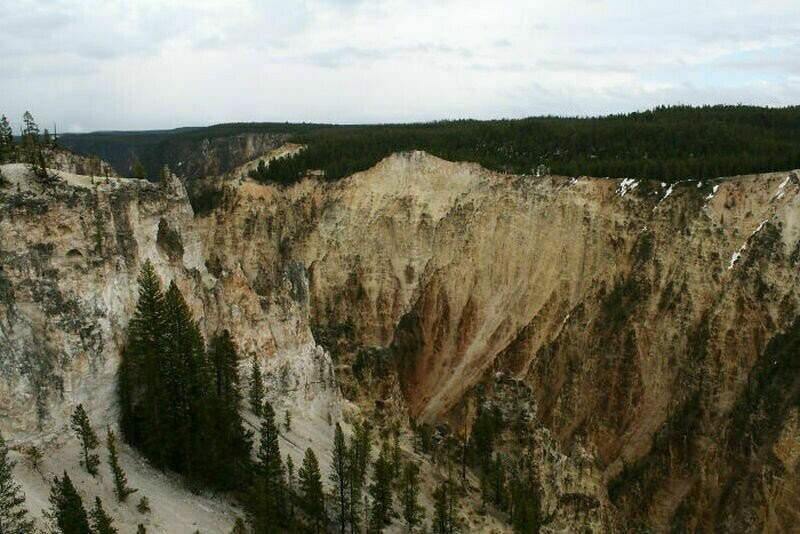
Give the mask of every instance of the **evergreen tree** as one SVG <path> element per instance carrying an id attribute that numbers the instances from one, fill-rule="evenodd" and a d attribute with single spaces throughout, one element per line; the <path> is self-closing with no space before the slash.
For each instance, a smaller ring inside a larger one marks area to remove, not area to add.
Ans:
<path id="1" fill-rule="evenodd" d="M 98 455 L 91 452 L 99 445 L 99 441 L 94 431 L 91 427 L 87 413 L 80 403 L 74 411 L 71 418 L 71 426 L 81 443 L 83 454 L 83 465 L 92 476 L 96 476 L 98 472 L 98 466 L 100 462 Z"/>
<path id="2" fill-rule="evenodd" d="M 256 356 L 254 354 L 249 383 L 249 399 L 251 410 L 255 415 L 260 417 L 262 415 L 262 411 L 264 399 L 264 384 L 262 372 L 260 364 Z"/>
<path id="3" fill-rule="evenodd" d="M 503 510 L 505 506 L 505 468 L 502 460 L 499 454 L 495 454 L 494 460 L 492 464 L 490 475 L 490 484 L 492 491 L 492 498 L 494 505 Z"/>
<path id="4" fill-rule="evenodd" d="M 161 292 L 160 283 L 150 262 L 146 260 L 139 277 L 139 299 L 135 313 L 130 322 L 128 341 L 123 350 L 119 374 L 119 393 L 123 436 L 159 468 L 168 468 L 186 476 L 192 484 L 208 484 L 219 489 L 247 488 L 250 462 L 250 435 L 245 430 L 240 416 L 236 348 L 228 332 L 213 338 L 207 353 L 199 327 L 177 285 L 173 281 L 165 294 Z"/>
<path id="5" fill-rule="evenodd" d="M 119 462 L 119 457 L 116 444 L 116 435 L 109 427 L 107 430 L 106 442 L 109 459 L 109 464 L 114 477 L 115 492 L 118 502 L 125 502 L 128 496 L 137 491 L 137 489 L 130 488 L 127 481 L 127 477 Z"/>
<path id="6" fill-rule="evenodd" d="M 388 441 L 384 441 L 378 457 L 373 466 L 373 481 L 369 488 L 369 492 L 372 498 L 372 507 L 370 521 L 370 530 L 377 532 L 382 531 L 384 527 L 390 524 L 392 513 L 392 496 L 393 469 L 391 461 L 391 452 L 389 448 Z"/>
<path id="7" fill-rule="evenodd" d="M 302 507 L 308 518 L 310 524 L 310 528 L 313 532 L 318 533 L 324 530 L 326 521 L 325 512 L 324 497 L 321 476 L 317 459 L 313 451 L 309 447 L 306 451 L 303 461 L 298 473 L 299 477 L 299 484 Z"/>
<path id="8" fill-rule="evenodd" d="M 334 497 L 334 503 L 336 510 L 336 520 L 339 524 L 341 533 L 344 534 L 349 514 L 351 497 L 349 485 L 350 479 L 348 461 L 348 453 L 342 429 L 338 421 L 335 426 L 334 445 L 332 456 L 331 472 L 329 478 L 333 485 Z"/>
<path id="9" fill-rule="evenodd" d="M 95 497 L 95 505 L 89 514 L 91 519 L 91 523 L 93 534 L 117 534 L 118 530 L 113 525 L 113 519 L 107 514 L 102 505 L 101 499 L 99 497 Z"/>
<path id="10" fill-rule="evenodd" d="M 348 450 L 348 467 L 350 496 L 349 503 L 349 520 L 352 533 L 358 532 L 361 519 L 362 492 L 366 481 L 366 476 L 371 454 L 371 430 L 367 423 L 355 422 Z"/>
<path id="11" fill-rule="evenodd" d="M 402 465 L 401 464 L 401 451 L 399 441 L 399 432 L 395 429 L 392 435 L 393 442 L 392 443 L 392 450 L 391 457 L 392 469 L 394 480 L 399 478 Z"/>
<path id="12" fill-rule="evenodd" d="M 229 332 L 225 329 L 221 334 L 214 336 L 209 348 L 209 356 L 215 388 L 215 395 L 210 398 L 210 415 L 212 427 L 210 438 L 213 453 L 214 463 L 219 465 L 214 477 L 221 488 L 234 488 L 247 478 L 250 468 L 251 434 L 245 430 L 240 410 L 242 400 L 239 387 L 238 358 L 235 344 Z"/>
<path id="13" fill-rule="evenodd" d="M 136 158 L 133 164 L 133 178 L 137 179 L 146 180 L 147 178 L 147 173 L 145 168 L 140 160 Z"/>
<path id="14" fill-rule="evenodd" d="M 28 162 L 35 163 L 39 145 L 39 128 L 30 112 L 26 111 L 23 116 L 23 120 L 24 126 L 22 132 L 22 144 Z"/>
<path id="15" fill-rule="evenodd" d="M 527 457 L 523 457 L 518 460 L 516 467 L 512 470 L 509 482 L 511 523 L 516 532 L 538 532 L 541 526 L 541 487 L 538 481 L 538 473 L 535 464 Z"/>
<path id="16" fill-rule="evenodd" d="M 402 515 L 410 532 L 421 523 L 422 509 L 418 502 L 420 486 L 419 479 L 419 469 L 413 462 L 408 462 L 403 469 L 401 480 L 401 493 L 400 497 L 402 509 Z"/>
<path id="17" fill-rule="evenodd" d="M 436 534 L 452 534 L 459 531 L 458 521 L 456 515 L 456 511 L 458 500 L 455 483 L 452 477 L 452 469 L 450 469 L 447 480 L 433 491 L 434 509 L 433 532 Z"/>
<path id="18" fill-rule="evenodd" d="M 123 350 L 118 377 L 118 388 L 121 416 L 121 427 L 124 438 L 136 447 L 158 467 L 167 467 L 166 450 L 163 446 L 166 420 L 163 411 L 166 397 L 162 366 L 162 354 L 166 347 L 165 304 L 160 282 L 149 259 L 144 264 L 138 278 L 139 296 L 135 312 L 129 323 L 128 340 Z"/>
<path id="19" fill-rule="evenodd" d="M 255 527 L 258 532 L 276 528 L 279 523 L 285 522 L 284 512 L 285 480 L 282 461 L 279 448 L 279 433 L 275 421 L 275 414 L 271 405 L 266 401 L 263 410 L 264 416 L 260 431 L 260 441 L 257 453 L 256 479 L 254 500 L 255 510 Z"/>
<path id="20" fill-rule="evenodd" d="M 49 497 L 50 507 L 46 515 L 50 521 L 54 531 L 64 534 L 92 534 L 87 515 L 81 499 L 65 470 L 62 478 L 54 477 Z"/>
<path id="21" fill-rule="evenodd" d="M 202 478 L 213 478 L 216 466 L 213 448 L 209 447 L 211 424 L 207 399 L 212 387 L 204 340 L 184 298 L 173 280 L 164 296 L 166 332 L 165 349 L 162 355 L 163 363 L 163 378 L 167 396 L 164 414 L 168 432 L 164 432 L 164 445 L 167 451 L 168 466 L 196 481 Z"/>
<path id="22" fill-rule="evenodd" d="M 14 160 L 14 142 L 13 131 L 5 115 L 0 116 L 0 163 L 8 162 Z"/>
<path id="23" fill-rule="evenodd" d="M 8 447 L 0 431 L 0 531 L 4 534 L 26 534 L 35 532 L 33 522 L 24 506 L 25 502 L 25 496 L 20 487 L 13 479 L 12 473 L 14 466 L 14 462 L 8 458 Z"/>
<path id="24" fill-rule="evenodd" d="M 294 463 L 291 456 L 287 455 L 286 464 L 287 482 L 286 486 L 287 492 L 287 503 L 291 520 L 293 520 L 295 516 L 295 512 L 296 488 L 296 476 Z"/>

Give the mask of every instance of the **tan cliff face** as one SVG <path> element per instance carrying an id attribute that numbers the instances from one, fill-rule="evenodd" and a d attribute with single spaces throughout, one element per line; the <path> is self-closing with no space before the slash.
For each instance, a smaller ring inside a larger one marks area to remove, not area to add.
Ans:
<path id="1" fill-rule="evenodd" d="M 764 470 L 757 499 L 744 508 L 732 488 L 757 482 L 755 475 L 733 476 L 731 434 L 742 428 L 738 421 L 757 417 L 743 398 L 765 380 L 752 375 L 776 334 L 792 328 L 798 304 L 796 295 L 800 204 L 800 181 L 795 171 L 701 182 L 687 181 L 672 186 L 650 181 L 497 175 L 472 164 L 451 163 L 418 152 L 391 156 L 372 169 L 332 184 L 306 180 L 288 188 L 245 182 L 218 212 L 202 220 L 209 249 L 224 263 L 239 263 L 256 290 L 268 295 L 288 263 L 301 263 L 309 272 L 310 317 L 315 326 L 353 325 L 361 344 L 391 347 L 402 368 L 405 400 L 412 415 L 430 421 L 447 414 L 488 372 L 510 371 L 532 389 L 540 420 L 565 451 L 579 438 L 597 463 L 608 495 L 599 495 L 626 519 L 640 521 L 660 529 L 673 525 L 705 529 L 723 528 L 726 514 L 732 523 L 779 531 L 793 520 L 798 507 L 796 465 L 792 451 L 787 436 L 796 436 L 791 389 L 770 393 L 784 411 L 768 433 L 776 441 L 746 455 L 754 472 Z"/>
<path id="2" fill-rule="evenodd" d="M 257 295 L 237 265 L 216 264 L 214 275 L 207 270 L 204 238 L 197 228 L 185 190 L 174 175 L 166 185 L 119 178 L 99 178 L 56 171 L 58 177 L 48 183 L 36 179 L 22 163 L 1 167 L 7 182 L 0 189 L 0 429 L 13 448 L 37 445 L 46 454 L 45 470 L 41 475 L 19 461 L 17 474 L 28 495 L 29 506 L 37 517 L 47 505 L 48 477 L 69 468 L 85 497 L 93 499 L 99 492 L 105 503 L 113 502 L 111 475 L 99 483 L 79 467 L 68 416 L 79 402 L 84 404 L 94 428 L 102 435 L 107 425 L 116 426 L 116 376 L 120 352 L 137 298 L 137 276 L 145 259 L 152 261 L 164 287 L 173 279 L 185 296 L 206 338 L 227 327 L 239 346 L 241 383 L 246 384 L 253 358 L 260 360 L 267 374 L 269 396 L 279 414 L 289 409 L 296 426 L 287 452 L 300 458 L 307 445 L 324 450 L 333 435 L 326 418 L 339 416 L 340 400 L 329 355 L 313 341 L 307 319 L 307 302 L 292 296 L 292 288 L 307 283 L 302 268 L 286 274 L 280 287 L 267 297 Z M 195 496 L 179 484 L 165 480 L 124 447 L 128 473 L 154 505 L 147 525 L 158 531 L 175 531 L 194 523 L 205 531 L 229 530 L 237 513 L 230 505 Z M 128 507 L 118 506 L 111 511 L 125 525 L 141 522 Z"/>
<path id="3" fill-rule="evenodd" d="M 49 443 L 54 457 L 67 446 L 63 435 L 71 409 L 83 401 L 98 428 L 114 422 L 114 377 L 127 322 L 136 300 L 136 276 L 145 257 L 152 260 L 164 283 L 174 279 L 185 294 L 206 336 L 226 326 L 238 341 L 245 375 L 253 354 L 266 364 L 277 410 L 292 409 L 299 429 L 286 444 L 297 461 L 306 444 L 325 450 L 331 438 L 328 416 L 342 409 L 331 361 L 310 330 L 352 331 L 356 344 L 385 348 L 398 364 L 404 402 L 411 416 L 424 422 L 456 421 L 479 387 L 520 420 L 506 429 L 506 452 L 535 459 L 548 531 L 666 529 L 782 532 L 799 521 L 798 390 L 797 264 L 800 259 L 800 178 L 791 172 L 668 185 L 650 181 L 500 175 L 473 164 L 447 162 L 420 152 L 393 155 L 373 168 L 335 183 L 308 179 L 289 187 L 265 186 L 240 177 L 247 166 L 226 177 L 232 192 L 213 213 L 194 218 L 182 186 L 174 179 L 165 187 L 135 180 L 95 178 L 64 173 L 55 184 L 40 183 L 21 165 L 2 166 L 11 183 L 0 189 L 0 425 L 11 443 Z M 207 529 L 218 530 L 233 522 L 216 512 L 204 515 Z M 31 494 L 46 496 L 46 486 L 32 478 L 24 484 Z M 156 519 L 166 529 L 170 524 L 168 504 Z"/>

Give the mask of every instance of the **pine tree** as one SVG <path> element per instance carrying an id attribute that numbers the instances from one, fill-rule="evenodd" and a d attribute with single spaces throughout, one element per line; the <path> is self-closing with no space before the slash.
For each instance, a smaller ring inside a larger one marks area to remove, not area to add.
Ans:
<path id="1" fill-rule="evenodd" d="M 22 132 L 22 141 L 28 163 L 35 163 L 36 159 L 36 155 L 39 147 L 39 128 L 30 112 L 26 111 L 23 116 L 23 120 L 24 126 Z"/>
<path id="2" fill-rule="evenodd" d="M 27 511 L 24 507 L 25 501 L 25 496 L 20 487 L 13 479 L 12 473 L 14 466 L 14 462 L 8 458 L 8 447 L 0 431 L 0 531 L 4 534 L 26 534 L 34 532 L 34 524 Z"/>
<path id="3" fill-rule="evenodd" d="M 492 495 L 493 504 L 501 509 L 505 508 L 505 470 L 503 462 L 499 454 L 495 454 L 494 460 L 492 463 L 490 485 L 491 483 Z"/>
<path id="4" fill-rule="evenodd" d="M 133 178 L 137 179 L 146 180 L 147 178 L 147 173 L 141 161 L 137 157 L 133 164 Z"/>
<path id="5" fill-rule="evenodd" d="M 14 159 L 14 142 L 13 131 L 5 115 L 0 116 L 0 163 L 11 161 Z"/>
<path id="6" fill-rule="evenodd" d="M 213 478 L 219 487 L 232 489 L 241 486 L 250 471 L 251 434 L 245 430 L 240 411 L 242 398 L 239 387 L 238 358 L 236 347 L 229 331 L 225 330 L 220 334 L 213 337 L 209 347 L 209 358 L 214 385 L 214 394 L 209 400 L 211 427 L 210 439 L 213 450 L 213 463 L 217 465 Z"/>
<path id="7" fill-rule="evenodd" d="M 128 496 L 138 490 L 128 486 L 127 477 L 119 462 L 119 457 L 116 444 L 116 435 L 109 427 L 107 430 L 106 442 L 108 453 L 110 466 L 114 477 L 115 492 L 118 502 L 125 502 Z"/>
<path id="8" fill-rule="evenodd" d="M 333 485 L 334 497 L 334 503 L 336 510 L 336 519 L 339 524 L 341 533 L 344 534 L 349 514 L 350 504 L 350 499 L 348 454 L 342 429 L 338 421 L 335 426 L 334 447 L 332 454 L 332 459 L 331 472 L 329 478 Z"/>
<path id="9" fill-rule="evenodd" d="M 378 532 L 382 531 L 390 522 L 392 514 L 392 494 L 393 470 L 391 462 L 391 452 L 389 448 L 388 441 L 384 441 L 377 459 L 373 467 L 373 481 L 369 488 L 369 492 L 373 500 L 370 521 L 370 530 Z"/>
<path id="10" fill-rule="evenodd" d="M 408 462 L 403 469 L 401 480 L 401 493 L 400 497 L 402 509 L 402 515 L 410 532 L 421 523 L 421 519 L 422 509 L 418 502 L 420 486 L 419 479 L 419 469 L 415 464 Z"/>
<path id="11" fill-rule="evenodd" d="M 92 534 L 87 515 L 81 499 L 68 475 L 65 470 L 62 478 L 54 477 L 49 497 L 50 507 L 46 515 L 50 521 L 54 531 L 64 534 Z"/>
<path id="12" fill-rule="evenodd" d="M 452 534 L 459 531 L 458 521 L 455 513 L 458 503 L 458 497 L 456 491 L 456 487 L 452 477 L 452 468 L 449 468 L 448 479 L 434 490 L 433 494 L 434 504 L 434 518 L 432 528 L 434 534 Z"/>
<path id="13" fill-rule="evenodd" d="M 301 505 L 309 520 L 311 529 L 316 533 L 323 532 L 325 525 L 325 512 L 324 497 L 321 476 L 317 459 L 313 451 L 309 447 L 306 451 L 303 461 L 298 473 L 299 477 L 299 484 L 301 499 Z"/>
<path id="14" fill-rule="evenodd" d="M 249 383 L 249 399 L 251 410 L 255 415 L 260 417 L 262 415 L 262 411 L 264 399 L 264 385 L 262 372 L 260 364 L 256 356 L 254 354 Z"/>
<path id="15" fill-rule="evenodd" d="M 91 519 L 91 523 L 93 534 L 117 534 L 118 530 L 113 525 L 113 519 L 107 514 L 102 505 L 101 499 L 99 497 L 95 497 L 95 505 L 89 514 Z"/>
<path id="16" fill-rule="evenodd" d="M 81 443 L 83 454 L 83 464 L 89 474 L 96 476 L 98 472 L 98 466 L 100 462 L 98 455 L 91 452 L 99 445 L 99 441 L 94 431 L 91 427 L 87 413 L 80 403 L 74 411 L 71 420 L 71 426 Z"/>
<path id="17" fill-rule="evenodd" d="M 393 440 L 391 457 L 392 469 L 394 480 L 399 478 L 402 465 L 401 464 L 401 451 L 399 441 L 399 433 L 396 429 L 392 435 Z"/>
<path id="18" fill-rule="evenodd" d="M 165 304 L 160 282 L 149 259 L 144 264 L 138 278 L 139 296 L 135 312 L 129 323 L 128 340 L 123 350 L 118 377 L 118 388 L 121 416 L 120 422 L 124 438 L 138 449 L 159 468 L 167 466 L 164 439 L 166 430 L 163 410 L 166 392 L 163 379 L 162 354 L 166 347 Z"/>
<path id="19" fill-rule="evenodd" d="M 282 461 L 278 444 L 279 435 L 272 406 L 266 401 L 263 410 L 263 417 L 260 433 L 260 441 L 257 456 L 255 495 L 254 501 L 256 508 L 255 515 L 256 519 L 255 526 L 257 531 L 268 530 L 277 526 L 280 522 L 285 521 L 284 513 L 285 481 Z"/>
<path id="20" fill-rule="evenodd" d="M 287 433 L 291 430 L 291 419 L 292 421 L 291 412 L 287 409 L 286 408 L 284 415 L 284 428 Z"/>
<path id="21" fill-rule="evenodd" d="M 210 425 L 207 398 L 212 388 L 204 341 L 187 303 L 173 280 L 165 294 L 164 302 L 166 331 L 165 349 L 162 355 L 163 363 L 163 379 L 166 389 L 165 418 L 169 431 L 165 436 L 164 446 L 168 454 L 168 466 L 185 475 L 191 481 L 197 481 L 212 474 L 216 467 L 212 451 L 209 447 Z"/>
<path id="22" fill-rule="evenodd" d="M 352 533 L 358 532 L 361 519 L 362 493 L 366 481 L 367 469 L 370 461 L 371 451 L 371 430 L 367 423 L 355 422 L 348 450 L 348 468 L 350 496 L 349 519 Z"/>
<path id="23" fill-rule="evenodd" d="M 286 464 L 287 482 L 286 486 L 287 492 L 287 503 L 288 505 L 290 518 L 293 520 L 295 516 L 296 483 L 295 467 L 291 456 L 287 455 Z"/>

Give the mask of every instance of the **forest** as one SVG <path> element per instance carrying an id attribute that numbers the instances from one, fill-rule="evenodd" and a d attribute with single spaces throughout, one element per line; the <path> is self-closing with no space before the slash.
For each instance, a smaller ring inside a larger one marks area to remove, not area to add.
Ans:
<path id="1" fill-rule="evenodd" d="M 423 150 L 447 160 L 476 162 L 491 170 L 516 174 L 548 173 L 571 176 L 655 178 L 666 181 L 693 178 L 697 179 L 800 168 L 800 107 L 767 108 L 740 106 L 680 107 L 657 107 L 648 111 L 592 118 L 539 117 L 514 120 L 475 121 L 465 120 L 396 125 L 340 126 L 299 131 L 290 137 L 290 141 L 308 145 L 299 155 L 273 162 L 250 174 L 257 180 L 289 184 L 306 175 L 309 170 L 322 170 L 327 179 L 335 180 L 369 168 L 393 152 Z"/>

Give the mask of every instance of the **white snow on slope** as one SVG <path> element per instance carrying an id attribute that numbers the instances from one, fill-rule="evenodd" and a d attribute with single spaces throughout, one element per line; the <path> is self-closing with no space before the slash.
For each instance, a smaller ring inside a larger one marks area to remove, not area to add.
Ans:
<path id="1" fill-rule="evenodd" d="M 729 265 L 728 270 L 731 270 L 739 259 L 746 248 L 749 240 L 760 231 L 768 221 L 764 219 L 759 225 L 748 237 L 742 245 L 737 251 L 732 254 Z"/>
<path id="2" fill-rule="evenodd" d="M 791 175 L 788 175 L 779 186 L 776 192 L 773 196 L 773 200 L 778 200 L 783 197 L 785 193 L 785 189 L 791 179 Z"/>
<path id="3" fill-rule="evenodd" d="M 639 184 L 638 180 L 627 178 L 622 180 L 616 190 L 616 192 L 620 197 L 624 197 L 626 193 L 636 188 Z"/>
<path id="4" fill-rule="evenodd" d="M 719 185 L 714 185 L 710 194 L 705 197 L 705 200 L 710 200 L 714 197 L 717 192 L 719 188 Z"/>

